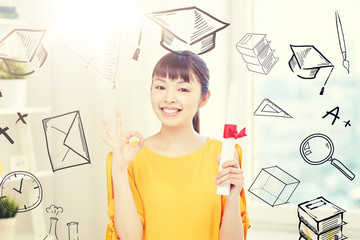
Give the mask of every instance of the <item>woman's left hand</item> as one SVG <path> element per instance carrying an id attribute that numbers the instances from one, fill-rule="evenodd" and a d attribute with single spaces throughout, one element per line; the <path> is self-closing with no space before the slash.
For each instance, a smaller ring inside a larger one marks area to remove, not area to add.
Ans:
<path id="1" fill-rule="evenodd" d="M 239 195 L 241 191 L 244 186 L 244 177 L 243 170 L 239 168 L 239 163 L 237 160 L 233 159 L 225 162 L 221 165 L 222 169 L 217 175 L 216 178 L 215 185 L 220 186 L 228 184 L 230 184 L 230 196 L 228 197 Z M 217 158 L 218 165 L 220 162 L 220 154 Z"/>

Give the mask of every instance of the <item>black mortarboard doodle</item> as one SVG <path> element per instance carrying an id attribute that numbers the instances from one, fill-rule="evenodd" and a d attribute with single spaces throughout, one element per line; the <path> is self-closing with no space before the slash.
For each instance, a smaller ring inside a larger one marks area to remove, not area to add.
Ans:
<path id="1" fill-rule="evenodd" d="M 162 35 L 160 45 L 164 48 L 172 52 L 185 50 L 189 50 L 199 55 L 211 51 L 215 46 L 216 31 L 217 32 L 225 28 L 230 24 L 222 21 L 212 16 L 206 12 L 196 7 L 190 7 L 186 8 L 182 8 L 164 11 L 154 12 L 144 15 L 162 27 Z M 133 57 L 134 61 L 138 59 L 140 51 L 139 47 L 141 39 L 141 32 L 140 34 L 138 46 Z"/>

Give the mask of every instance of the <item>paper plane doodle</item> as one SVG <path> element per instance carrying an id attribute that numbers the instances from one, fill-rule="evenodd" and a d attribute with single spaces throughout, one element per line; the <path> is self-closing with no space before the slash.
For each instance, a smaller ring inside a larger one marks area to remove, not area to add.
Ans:
<path id="1" fill-rule="evenodd" d="M 324 75 L 326 79 L 324 83 L 324 87 L 320 90 L 320 95 L 323 95 L 324 88 L 332 72 L 334 67 L 330 61 L 316 48 L 312 45 L 290 45 L 291 51 L 292 49 L 293 54 L 291 58 L 288 63 L 291 70 L 299 77 L 303 79 L 315 79 L 320 70 L 324 72 Z"/>
<path id="2" fill-rule="evenodd" d="M 0 41 L 0 57 L 4 62 L 8 70 L 9 74 L 19 76 L 25 76 L 33 73 L 37 69 L 43 65 L 47 58 L 47 52 L 42 44 L 43 38 L 47 30 L 16 29 L 14 29 Z M 21 71 L 18 69 L 25 69 Z"/>
<path id="3" fill-rule="evenodd" d="M 191 7 L 187 8 L 184 8 L 155 12 L 144 15 L 146 16 L 157 24 L 161 26 L 162 30 L 162 35 L 160 44 L 164 48 L 172 52 L 178 51 L 189 50 L 194 52 L 197 54 L 202 54 L 211 51 L 215 46 L 216 31 L 217 32 L 225 28 L 230 24 L 219 20 L 206 12 L 196 7 Z"/>
<path id="4" fill-rule="evenodd" d="M 287 113 L 274 103 L 267 98 L 265 98 L 261 103 L 255 111 L 253 115 L 260 116 L 279 117 L 288 118 L 292 118 L 292 116 Z"/>
<path id="5" fill-rule="evenodd" d="M 53 172 L 63 169 L 91 163 L 82 122 L 79 111 L 75 111 L 48 118 L 42 120 L 44 129 L 48 153 Z"/>

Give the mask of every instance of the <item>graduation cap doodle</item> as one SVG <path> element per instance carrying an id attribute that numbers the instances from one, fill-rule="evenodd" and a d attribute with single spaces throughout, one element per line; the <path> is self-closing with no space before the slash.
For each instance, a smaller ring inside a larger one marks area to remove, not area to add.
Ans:
<path id="1" fill-rule="evenodd" d="M 303 79 L 315 79 L 320 70 L 322 71 L 326 71 L 325 75 L 326 77 L 325 83 L 320 92 L 320 95 L 323 95 L 324 90 L 324 86 L 326 85 L 328 78 L 329 78 L 334 67 L 330 61 L 316 48 L 312 45 L 290 45 L 291 51 L 292 49 L 293 54 L 291 58 L 288 63 L 290 68 L 293 72 L 297 74 L 297 76 Z"/>
<path id="2" fill-rule="evenodd" d="M 184 50 L 190 50 L 199 55 L 211 51 L 215 46 L 216 31 L 217 32 L 225 28 L 230 24 L 222 21 L 216 18 L 204 11 L 194 6 L 195 7 L 182 8 L 164 11 L 154 12 L 144 15 L 159 25 L 162 29 L 162 33 L 160 45 L 169 51 L 174 52 Z M 137 60 L 140 49 L 138 48 L 135 53 L 133 59 Z M 141 32 L 140 34 L 138 46 L 140 45 L 141 37 Z"/>
<path id="3" fill-rule="evenodd" d="M 42 40 L 47 30 L 16 29 L 14 29 L 0 41 L 0 57 L 4 62 L 8 70 L 11 75 L 24 76 L 31 74 L 38 68 L 42 66 L 46 60 L 47 56 L 47 52 L 42 44 Z M 20 65 L 22 69 L 26 69 L 25 72 L 18 72 Z"/>

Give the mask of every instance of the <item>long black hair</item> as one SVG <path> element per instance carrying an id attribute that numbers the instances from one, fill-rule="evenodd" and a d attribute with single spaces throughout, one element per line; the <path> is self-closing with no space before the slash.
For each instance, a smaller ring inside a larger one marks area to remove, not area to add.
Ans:
<path id="1" fill-rule="evenodd" d="M 190 51 L 179 51 L 177 52 L 171 52 L 167 54 L 160 59 L 155 66 L 152 75 L 152 79 L 156 76 L 162 77 L 166 78 L 167 77 L 172 80 L 180 78 L 186 82 L 190 82 L 190 75 L 193 74 L 197 77 L 201 85 L 201 95 L 207 94 L 209 82 L 209 71 L 205 62 L 199 56 L 194 53 Z M 200 133 L 200 126 L 199 111 L 193 116 L 193 126 L 196 132 Z"/>

